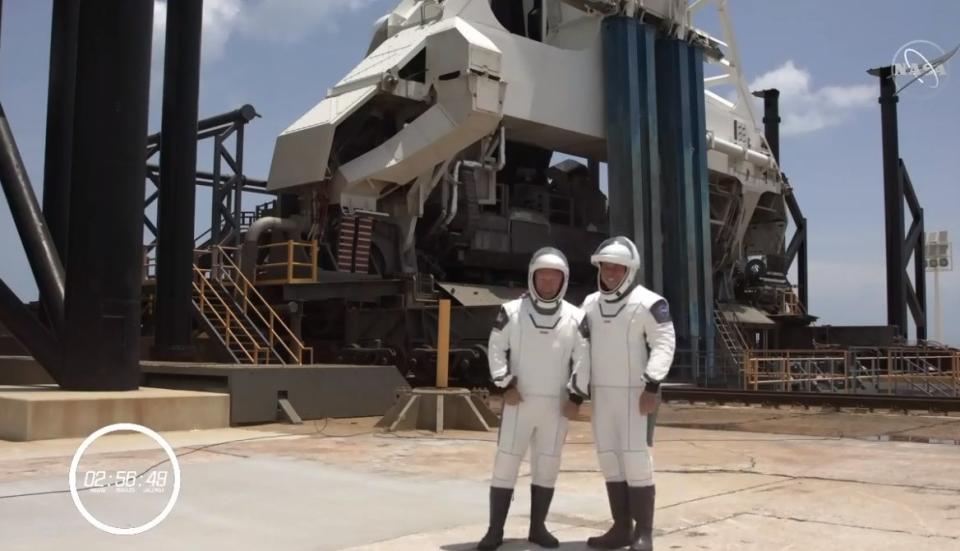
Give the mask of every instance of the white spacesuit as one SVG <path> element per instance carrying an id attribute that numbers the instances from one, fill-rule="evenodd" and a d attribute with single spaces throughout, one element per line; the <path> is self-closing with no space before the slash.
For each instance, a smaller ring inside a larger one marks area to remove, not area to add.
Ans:
<path id="1" fill-rule="evenodd" d="M 490 526 L 478 549 L 494 549 L 502 543 L 503 527 L 523 457 L 530 446 L 531 486 L 531 518 L 529 540 L 545 547 L 558 547 L 558 542 L 546 529 L 544 524 L 560 465 L 562 448 L 567 432 L 567 420 L 562 413 L 566 401 L 580 404 L 586 389 L 572 381 L 573 372 L 588 372 L 589 344 L 581 331 L 583 312 L 563 299 L 569 279 L 569 269 L 565 256 L 554 248 L 544 248 L 536 252 L 530 262 L 528 277 L 529 293 L 503 305 L 490 334 L 488 352 L 491 376 L 497 387 L 519 391 L 521 401 L 515 405 L 504 404 L 490 491 Z M 556 295 L 548 299 L 540 296 L 534 282 L 534 274 L 541 269 L 559 270 L 563 275 L 563 283 Z"/>
<path id="2" fill-rule="evenodd" d="M 591 362 L 579 364 L 590 371 L 575 372 L 579 385 L 589 384 L 592 402 L 592 421 L 599 463 L 606 481 L 614 525 L 605 535 L 587 540 L 590 547 L 611 548 L 652 549 L 652 528 L 654 505 L 653 465 L 647 439 L 647 416 L 640 413 L 640 399 L 643 392 L 657 393 L 672 364 L 675 347 L 675 335 L 668 304 L 664 298 L 640 285 L 636 278 L 641 263 L 635 244 L 625 237 L 613 237 L 601 244 L 590 261 L 599 268 L 602 263 L 626 266 L 626 273 L 615 288 L 607 288 L 598 274 L 599 291 L 588 296 L 583 305 L 591 347 Z"/>

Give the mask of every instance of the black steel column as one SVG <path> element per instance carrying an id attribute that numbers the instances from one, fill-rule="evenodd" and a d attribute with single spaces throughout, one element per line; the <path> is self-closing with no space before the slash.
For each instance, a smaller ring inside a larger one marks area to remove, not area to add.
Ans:
<path id="1" fill-rule="evenodd" d="M 142 275 L 142 227 L 153 8 L 153 0 L 82 0 L 80 9 L 77 63 L 74 139 L 68 245 L 70 257 L 67 282 L 63 388 L 77 390 L 131 390 L 139 387 L 140 299 Z"/>
<path id="2" fill-rule="evenodd" d="M 921 315 L 915 317 L 915 323 L 918 341 L 926 341 L 928 338 L 928 323 L 926 293 L 926 270 L 927 266 L 925 254 L 925 237 L 924 212 L 922 208 L 919 211 L 918 223 L 919 227 L 919 237 L 914 249 L 914 274 L 915 296 Z"/>
<path id="3" fill-rule="evenodd" d="M 157 248 L 157 283 L 155 355 L 160 359 L 186 359 L 193 356 L 192 335 L 192 294 L 197 142 L 197 127 L 203 0 L 170 0 L 167 5 L 164 69 L 164 90 L 161 137 Z"/>
<path id="4" fill-rule="evenodd" d="M 239 246 L 243 243 L 240 229 L 242 222 L 242 215 L 243 207 L 242 203 L 243 181 L 243 162 L 245 125 L 238 125 L 236 136 L 235 160 L 233 184 L 234 186 L 233 212 L 235 232 L 233 243 L 234 246 Z"/>
<path id="5" fill-rule="evenodd" d="M 43 213 L 62 263 L 67 264 L 66 250 L 69 208 L 69 191 L 73 130 L 77 40 L 80 0 L 54 0 L 52 19 L 46 136 L 43 195 Z"/>
<path id="6" fill-rule="evenodd" d="M 904 241 L 904 191 L 900 171 L 897 113 L 898 96 L 892 66 L 877 69 L 874 74 L 880 78 L 880 95 L 879 102 L 881 106 L 885 218 L 887 302 L 888 324 L 897 327 L 898 335 L 907 338 L 906 285 L 904 267 L 905 262 Z"/>
<path id="7" fill-rule="evenodd" d="M 808 266 L 808 244 L 807 219 L 801 214 L 797 220 L 798 225 L 802 225 L 802 242 L 799 249 L 798 256 L 798 299 L 805 312 L 809 312 L 809 289 Z"/>
<path id="8" fill-rule="evenodd" d="M 221 134 L 216 134 L 213 139 L 213 177 L 211 191 L 211 223 L 210 242 L 211 246 L 221 245 L 221 232 L 224 228 L 222 221 L 226 215 L 225 215 L 223 203 L 225 191 L 227 184 L 222 181 L 222 157 L 221 153 L 222 139 Z"/>
<path id="9" fill-rule="evenodd" d="M 0 179 L 14 222 L 19 234 L 40 293 L 40 299 L 55 334 L 63 326 L 64 312 L 65 280 L 64 270 L 45 222 L 4 111 L 0 104 Z"/>
<path id="10" fill-rule="evenodd" d="M 924 214 L 922 209 L 905 164 L 901 159 L 899 163 L 900 184 L 903 188 L 905 194 L 904 199 L 912 217 L 910 226 L 903 244 L 904 263 L 902 271 L 906 289 L 907 305 L 914 319 L 918 341 L 927 340 L 927 327 L 925 273 L 926 268 L 924 250 Z M 906 271 L 912 252 L 914 265 L 913 285 L 911 285 L 910 278 Z"/>
<path id="11" fill-rule="evenodd" d="M 779 99 L 780 93 L 778 89 L 769 89 L 761 91 L 754 92 L 753 95 L 764 99 L 764 133 L 772 154 L 779 164 L 780 158 L 780 149 L 779 128 L 781 120 L 779 113 Z"/>
<path id="12" fill-rule="evenodd" d="M 805 312 L 809 309 L 808 299 L 809 295 L 808 272 L 808 243 L 807 220 L 802 213 L 791 188 L 787 190 L 786 202 L 796 227 L 796 232 L 791 242 L 787 255 L 789 268 L 795 257 L 797 261 L 798 298 Z M 780 132 L 779 100 L 780 92 L 776 89 L 768 89 L 752 93 L 757 97 L 764 98 L 764 133 L 772 154 L 779 165 L 781 160 L 780 155 Z"/>

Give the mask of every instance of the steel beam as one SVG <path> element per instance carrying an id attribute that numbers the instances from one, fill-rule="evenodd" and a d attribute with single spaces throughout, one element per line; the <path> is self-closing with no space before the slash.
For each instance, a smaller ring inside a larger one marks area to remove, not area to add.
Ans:
<path id="1" fill-rule="evenodd" d="M 65 280 L 64 270 L 52 238 L 49 233 L 2 105 L 0 105 L 0 181 L 7 199 L 11 213 L 40 293 L 40 298 L 54 334 L 58 334 L 63 325 L 64 315 Z"/>
<path id="2" fill-rule="evenodd" d="M 642 284 L 660 294 L 663 290 L 662 253 L 663 237 L 660 218 L 660 177 L 657 114 L 657 101 L 655 51 L 655 28 L 632 18 L 610 17 L 603 22 L 602 37 L 605 89 L 604 97 L 609 173 L 610 235 L 627 235 L 634 240 L 640 253 Z"/>
<path id="3" fill-rule="evenodd" d="M 156 326 L 154 355 L 159 359 L 172 360 L 193 358 L 194 354 L 192 339 L 192 297 L 197 145 L 201 42 L 203 0 L 168 0 L 167 10 L 164 69 L 164 83 L 160 161 L 161 166 L 158 209 Z"/>
<path id="4" fill-rule="evenodd" d="M 133 390 L 140 385 L 139 359 L 142 268 L 143 205 L 146 170 L 146 141 L 153 13 L 153 0 L 100 0 L 81 2 L 79 25 L 68 250 L 70 255 L 67 280 L 63 388 L 74 390 Z"/>
<path id="5" fill-rule="evenodd" d="M 52 238 L 63 264 L 67 262 L 66 250 L 69 208 L 70 174 L 72 151 L 78 27 L 80 0 L 54 0 L 52 18 L 49 77 L 47 105 L 46 139 L 43 192 L 43 213 Z"/>
<path id="6" fill-rule="evenodd" d="M 877 71 L 880 87 L 880 96 L 882 133 L 885 225 L 886 249 L 887 316 L 889 325 L 897 327 L 900 336 L 907 338 L 907 293 L 903 267 L 905 262 L 904 237 L 904 191 L 900 168 L 897 110 L 898 97 L 892 67 L 884 67 Z"/>

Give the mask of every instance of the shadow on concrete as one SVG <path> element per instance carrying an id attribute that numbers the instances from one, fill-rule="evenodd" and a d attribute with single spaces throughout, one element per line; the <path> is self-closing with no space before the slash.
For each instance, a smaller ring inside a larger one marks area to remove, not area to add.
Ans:
<path id="1" fill-rule="evenodd" d="M 502 546 L 498 548 L 498 551 L 538 551 L 544 548 L 534 543 L 529 542 L 524 539 L 506 538 Z M 445 551 L 464 551 L 475 550 L 478 542 L 482 535 L 481 533 L 476 541 L 443 545 L 439 548 Z M 578 541 L 560 541 L 559 551 L 567 550 L 568 551 L 588 549 L 584 540 Z"/>

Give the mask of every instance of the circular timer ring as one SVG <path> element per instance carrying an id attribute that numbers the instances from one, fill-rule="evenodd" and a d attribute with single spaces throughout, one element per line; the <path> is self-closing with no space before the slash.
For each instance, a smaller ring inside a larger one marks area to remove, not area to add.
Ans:
<path id="1" fill-rule="evenodd" d="M 180 467 L 172 447 L 158 433 L 147 427 L 132 423 L 117 423 L 100 428 L 86 438 L 77 450 L 73 458 L 69 473 L 69 486 L 72 498 L 76 507 L 87 521 L 97 528 L 105 532 L 116 535 L 134 535 L 142 533 L 156 526 L 165 519 L 175 505 L 180 491 L 181 481 Z M 145 524 L 134 527 L 122 528 L 111 526 L 94 517 L 83 504 L 80 498 L 77 486 L 77 471 L 80 460 L 85 452 L 92 443 L 102 436 L 119 431 L 133 431 L 149 437 L 157 443 L 166 453 L 172 466 L 174 475 L 174 486 L 172 494 L 165 508 L 154 518 Z"/>

